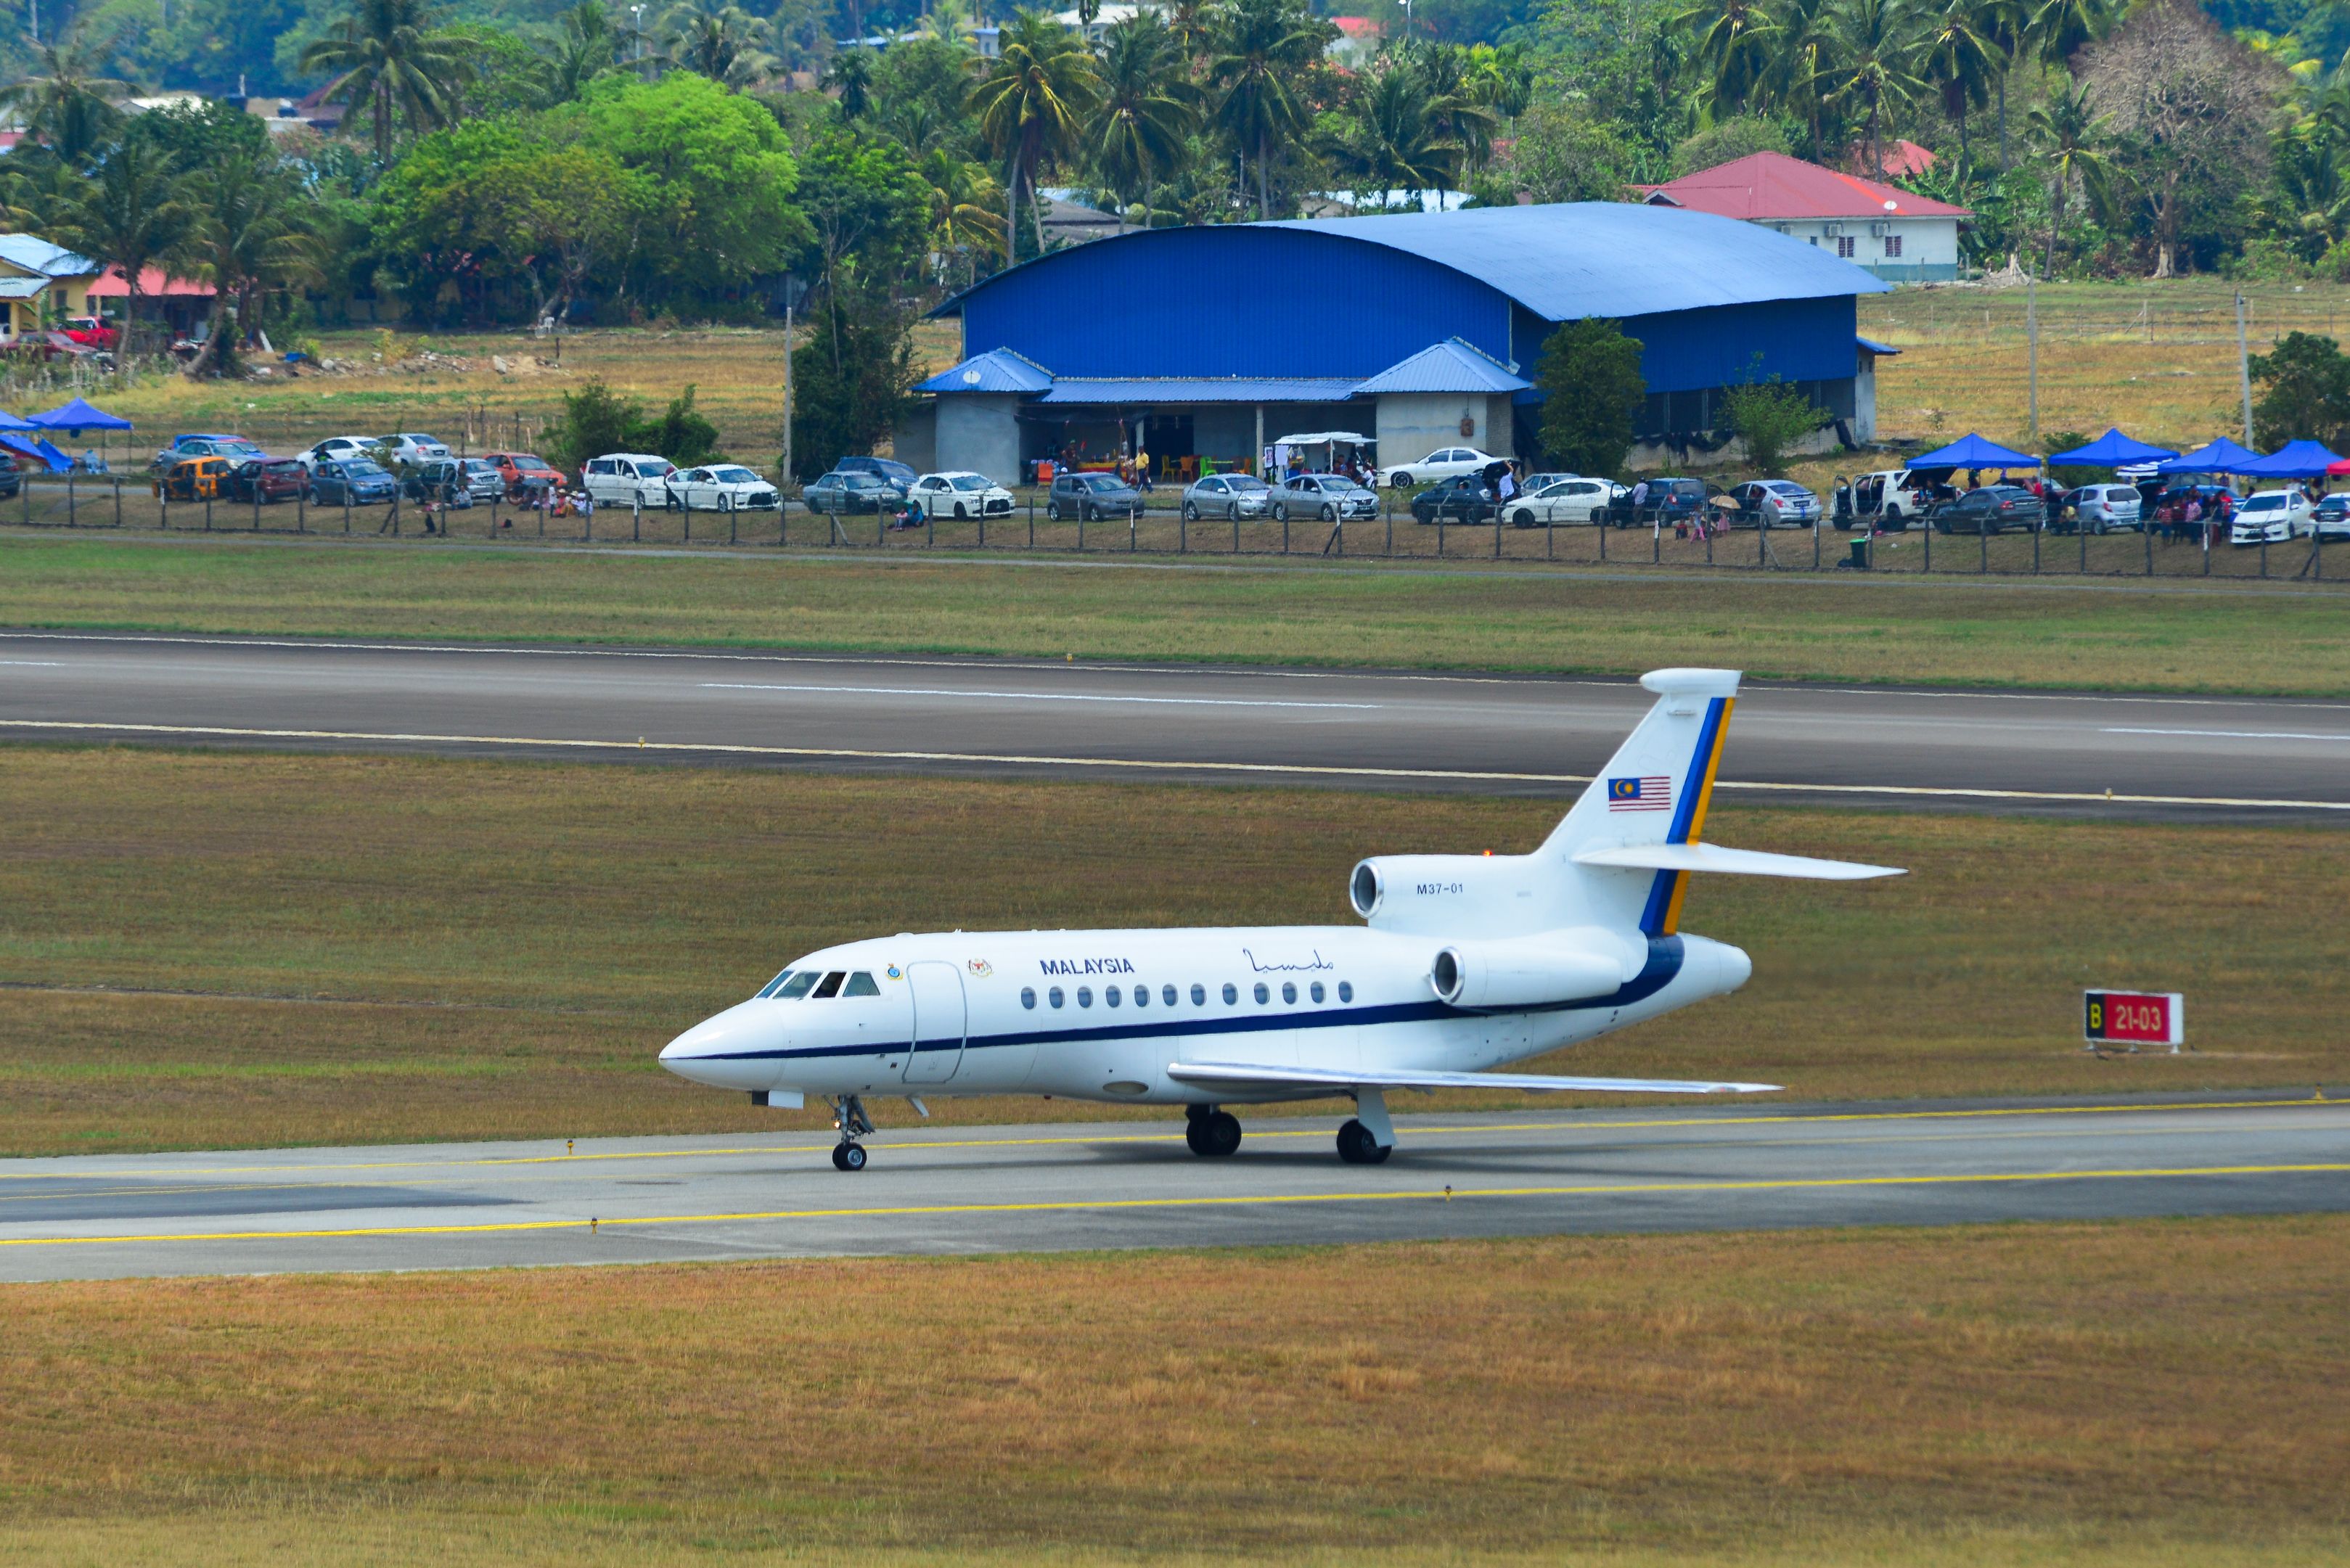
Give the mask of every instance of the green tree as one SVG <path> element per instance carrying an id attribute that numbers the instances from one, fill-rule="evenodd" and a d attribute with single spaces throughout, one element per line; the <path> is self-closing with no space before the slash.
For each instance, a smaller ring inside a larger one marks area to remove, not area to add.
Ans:
<path id="1" fill-rule="evenodd" d="M 0 89 L 0 110 L 11 115 L 34 140 L 47 145 L 71 167 L 85 167 L 112 138 L 123 117 L 116 105 L 133 92 L 132 83 L 111 73 L 108 62 L 114 47 L 110 39 L 94 37 L 78 26 L 61 38 L 38 47 L 36 74 L 29 75 Z"/>
<path id="2" fill-rule="evenodd" d="M 1912 0 L 1835 0 L 1824 17 L 1825 42 L 1820 80 L 1828 100 L 1860 119 L 1865 126 L 1866 168 L 1882 170 L 1884 114 L 1912 103 L 1925 86 L 1915 70 L 1919 28 Z"/>
<path id="3" fill-rule="evenodd" d="M 1548 100 L 1535 105 L 1520 120 L 1517 135 L 1504 161 L 1496 165 L 1497 179 L 1480 182 L 1480 200 L 1488 204 L 1509 204 L 1522 192 L 1537 202 L 1621 201 L 1633 180 L 1637 153 L 1613 127 L 1593 117 L 1581 104 Z"/>
<path id="4" fill-rule="evenodd" d="M 931 152 L 921 164 L 921 176 L 930 192 L 929 208 L 933 246 L 940 258 L 940 284 L 949 284 L 952 258 L 962 257 L 965 286 L 976 281 L 979 257 L 983 253 L 1003 255 L 1007 234 L 999 208 L 1002 190 L 986 167 L 941 150 Z"/>
<path id="5" fill-rule="evenodd" d="M 1717 166 L 1762 151 L 1788 154 L 1794 150 L 1785 124 L 1775 119 L 1754 115 L 1743 115 L 1714 120 L 1675 145 L 1670 155 L 1670 171 L 1676 177 Z"/>
<path id="6" fill-rule="evenodd" d="M 2068 78 L 2060 82 L 2048 99 L 2031 109 L 2027 121 L 2047 186 L 2050 216 L 2044 272 L 2054 276 L 2054 258 L 2068 206 L 2077 190 L 2093 213 L 2105 213 L 2110 202 L 2115 175 L 2110 155 L 2114 141 L 2107 119 L 2095 108 L 2087 84 Z"/>
<path id="7" fill-rule="evenodd" d="M 558 16 L 559 34 L 546 50 L 543 68 L 544 99 L 550 107 L 577 100 L 593 80 L 617 70 L 622 40 L 601 0 L 581 0 Z"/>
<path id="8" fill-rule="evenodd" d="M 1220 15 L 1208 75 L 1217 89 L 1211 118 L 1231 144 L 1251 158 L 1256 168 L 1259 219 L 1271 218 L 1270 164 L 1274 146 L 1299 140 L 1308 124 L 1308 104 L 1298 88 L 1306 69 L 1337 31 L 1309 14 L 1297 0 L 1233 0 Z"/>
<path id="9" fill-rule="evenodd" d="M 1920 77 L 1939 96 L 1943 111 L 1956 120 L 1960 137 L 1959 161 L 1961 180 L 1970 166 L 1968 130 L 1968 112 L 1988 103 L 1993 79 L 1999 70 L 1999 47 L 1985 33 L 1982 0 L 1945 0 L 1941 8 L 1926 21 L 1921 42 Z"/>
<path id="10" fill-rule="evenodd" d="M 1722 399 L 1723 422 L 1728 431 L 1742 440 L 1748 462 L 1769 477 L 1783 477 L 1786 455 L 1795 442 L 1827 422 L 1827 419 L 1798 388 L 1774 376 L 1766 380 L 1727 389 Z"/>
<path id="11" fill-rule="evenodd" d="M 869 452 L 881 438 L 891 431 L 908 406 L 910 389 L 917 378 L 911 334 L 914 315 L 895 291 L 845 271 L 837 273 L 810 317 L 818 327 L 807 351 L 795 363 L 794 406 L 796 479 L 805 483 L 820 475 L 841 455 Z"/>
<path id="12" fill-rule="evenodd" d="M 1449 188 L 1458 174 L 1464 152 L 1461 143 L 1450 135 L 1419 71 L 1392 62 L 1373 74 L 1367 88 L 1357 94 L 1346 114 L 1343 139 L 1338 149 L 1338 164 L 1358 191 L 1381 194 L 1399 189 L 1415 196 L 1426 190 Z"/>
<path id="13" fill-rule="evenodd" d="M 214 286 L 205 345 L 185 369 L 190 378 L 233 373 L 237 341 L 256 319 L 260 299 L 266 292 L 322 282 L 321 248 L 309 219 L 310 207 L 296 177 L 275 154 L 265 149 L 226 156 L 186 176 L 183 186 L 192 222 L 185 252 L 191 270 Z"/>
<path id="14" fill-rule="evenodd" d="M 1086 131 L 1087 152 L 1095 170 L 1123 205 L 1148 200 L 1150 188 L 1170 173 L 1201 119 L 1200 98 L 1176 37 L 1155 11 L 1142 10 L 1106 29 L 1098 72 L 1103 87 Z"/>
<path id="15" fill-rule="evenodd" d="M 334 72 L 328 97 L 355 106 L 366 104 L 378 161 L 388 161 L 396 119 L 421 131 L 449 122 L 457 93 L 473 69 L 462 41 L 433 32 L 436 15 L 426 0 L 355 0 L 353 9 L 328 36 L 307 46 L 299 56 L 304 70 Z"/>
<path id="16" fill-rule="evenodd" d="M 1611 475 L 1619 472 L 1635 436 L 1635 422 L 1648 394 L 1640 366 L 1642 342 L 1626 336 L 1617 321 L 1589 317 L 1559 326 L 1545 341 L 1535 368 L 1534 383 L 1544 395 L 1540 431 L 1544 455 L 1549 463 L 1583 474 Z"/>
<path id="17" fill-rule="evenodd" d="M 139 347 L 141 275 L 151 265 L 171 266 L 182 259 L 197 213 L 184 198 L 168 154 L 145 139 L 131 138 L 109 154 L 78 198 L 57 216 L 55 239 L 90 259 L 120 268 L 127 285 L 121 346 L 126 358 L 135 357 Z"/>
<path id="18" fill-rule="evenodd" d="M 1024 193 L 1035 201 L 1035 177 L 1041 168 L 1073 151 L 1080 143 L 1085 124 L 1100 95 L 1101 84 L 1092 58 L 1077 36 L 1044 14 L 1022 10 L 999 33 L 999 56 L 971 90 L 967 108 L 977 118 L 981 138 L 1007 168 L 1006 221 L 1015 261 L 1018 211 Z"/>
<path id="19" fill-rule="evenodd" d="M 616 393 L 598 377 L 562 397 L 562 411 L 542 438 L 542 452 L 560 469 L 576 470 L 594 457 L 614 452 L 649 452 L 658 453 L 681 467 L 699 465 L 716 453 L 717 428 L 695 409 L 696 389 L 689 384 L 658 419 L 648 419 L 642 402 Z"/>
<path id="20" fill-rule="evenodd" d="M 767 47 L 772 39 L 772 25 L 728 0 L 691 0 L 670 12 L 665 58 L 679 68 L 697 74 L 734 92 L 775 74 L 780 64 Z"/>
<path id="21" fill-rule="evenodd" d="M 1783 36 L 1783 29 L 1763 0 L 1700 0 L 1674 16 L 1669 25 L 1690 40 L 1687 67 L 1697 76 L 1700 100 L 1711 116 L 1733 114 L 1742 109 L 1767 78 Z"/>
<path id="22" fill-rule="evenodd" d="M 2272 448 L 2296 439 L 2314 439 L 2337 450 L 2350 441 L 2350 361 L 2332 337 L 2296 331 L 2285 336 L 2268 355 L 2252 357 L 2249 362 L 2250 376 L 2260 391 L 2253 407 L 2254 441 L 2261 448 Z"/>
<path id="23" fill-rule="evenodd" d="M 864 117 L 873 109 L 874 51 L 860 45 L 838 51 L 823 78 L 820 85 L 836 95 L 842 117 L 852 120 Z"/>

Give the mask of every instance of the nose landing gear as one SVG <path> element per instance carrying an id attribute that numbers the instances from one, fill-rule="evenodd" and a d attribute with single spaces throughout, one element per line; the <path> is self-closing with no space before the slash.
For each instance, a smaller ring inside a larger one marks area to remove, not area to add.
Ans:
<path id="1" fill-rule="evenodd" d="M 841 1133 L 841 1140 L 832 1151 L 832 1161 L 837 1169 L 846 1172 L 861 1171 L 867 1166 L 868 1153 L 857 1139 L 876 1130 L 858 1096 L 852 1095 L 843 1095 L 833 1101 L 837 1115 L 833 1126 Z"/>
<path id="2" fill-rule="evenodd" d="M 1213 1106 L 1195 1104 L 1186 1106 L 1187 1120 L 1186 1137 L 1188 1146 L 1196 1156 L 1226 1158 L 1236 1151 L 1242 1140 L 1243 1129 L 1236 1117 Z"/>

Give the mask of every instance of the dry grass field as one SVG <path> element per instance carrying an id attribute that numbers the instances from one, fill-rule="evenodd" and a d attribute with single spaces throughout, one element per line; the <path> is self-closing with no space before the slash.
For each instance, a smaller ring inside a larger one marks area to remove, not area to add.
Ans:
<path id="1" fill-rule="evenodd" d="M 684 1084 L 656 1067 L 653 1053 L 681 1028 L 745 995 L 795 954 L 842 939 L 902 929 L 1318 921 L 1347 923 L 1343 883 L 1357 856 L 1407 850 L 1516 850 L 1537 841 L 1561 809 L 1553 803 L 1297 792 L 851 778 L 739 771 L 16 747 L 0 768 L 0 817 L 11 824 L 0 870 L 0 1152 L 14 1154 L 279 1144 L 766 1129 L 821 1123 Z M 1721 842 L 1911 867 L 1908 877 L 1853 887 L 1710 878 L 1690 897 L 1689 927 L 1748 947 L 1757 976 L 1744 992 L 1577 1051 L 1574 1072 L 1777 1081 L 1797 1099 L 2350 1084 L 2350 1045 L 2338 1023 L 2350 983 L 2325 914 L 2350 881 L 2350 840 L 2324 829 L 2159 826 L 1755 808 L 1728 801 L 1709 827 Z M 2079 1050 L 2078 991 L 2087 984 L 2160 984 L 2193 994 L 2197 1054 L 2099 1061 Z M 1119 1113 L 1024 1099 L 933 1104 L 962 1121 Z M 1483 1094 L 1414 1100 L 1414 1106 L 1506 1103 Z"/>
<path id="2" fill-rule="evenodd" d="M 0 533 L 0 625 L 480 639 L 744 644 L 802 649 L 1622 673 L 1695 661 L 1741 668 L 1758 678 L 2342 696 L 2350 692 L 2350 599 L 2278 585 L 2164 590 L 1666 575 L 1656 579 L 1439 569 L 1202 569 L 777 555 L 629 556 L 462 548 L 401 549 L 210 542 L 165 545 Z"/>
<path id="3" fill-rule="evenodd" d="M 2339 1563 L 2350 1550 L 2350 1437 L 2338 1382 L 2350 1345 L 2350 1219 L 2339 1218 L 1418 1244 L 1324 1249 L 9 1286 L 0 1386 L 0 1562 L 198 1563 L 1153 1561 L 2189 1564 Z"/>

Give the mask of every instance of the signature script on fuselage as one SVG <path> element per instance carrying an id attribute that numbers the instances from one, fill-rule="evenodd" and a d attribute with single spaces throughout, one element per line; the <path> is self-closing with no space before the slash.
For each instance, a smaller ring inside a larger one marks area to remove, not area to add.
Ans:
<path id="1" fill-rule="evenodd" d="M 1312 951 L 1312 962 L 1263 962 L 1257 960 L 1252 950 L 1243 947 L 1243 951 L 1253 971 L 1258 973 L 1290 972 L 1306 972 L 1334 970 L 1336 965 L 1322 958 L 1317 950 Z"/>

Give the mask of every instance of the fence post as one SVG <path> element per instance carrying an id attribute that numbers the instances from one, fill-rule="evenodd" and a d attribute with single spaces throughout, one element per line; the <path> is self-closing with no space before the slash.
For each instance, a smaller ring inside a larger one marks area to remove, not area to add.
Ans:
<path id="1" fill-rule="evenodd" d="M 1713 532 L 1705 515 L 1701 505 L 1698 514 L 1698 523 L 1704 540 L 1706 564 L 1710 566 L 1714 565 Z"/>
<path id="2" fill-rule="evenodd" d="M 1188 524 L 1191 519 L 1190 506 L 1188 503 L 1179 506 L 1179 556 L 1188 553 Z"/>
<path id="3" fill-rule="evenodd" d="M 1555 560 L 1555 522 L 1546 522 L 1544 525 L 1545 544 L 1545 561 Z"/>
<path id="4" fill-rule="evenodd" d="M 1494 520 L 1494 552 L 1493 558 L 1498 561 L 1502 558 L 1503 521 L 1498 504 Z"/>
<path id="5" fill-rule="evenodd" d="M 307 506 L 308 489 L 307 483 L 296 492 L 297 535 L 307 534 Z"/>
<path id="6" fill-rule="evenodd" d="M 1815 572 L 1821 569 L 1821 542 L 1819 519 L 1815 516 L 1812 530 L 1814 545 L 1814 559 L 1813 567 Z"/>
<path id="7" fill-rule="evenodd" d="M 203 532 L 208 533 L 212 531 L 213 513 L 213 496 L 208 493 L 203 497 L 204 510 Z"/>
<path id="8" fill-rule="evenodd" d="M 1282 540 L 1281 554 L 1284 556 L 1290 554 L 1291 545 L 1291 536 L 1290 519 L 1284 507 L 1281 520 L 1282 525 Z"/>
<path id="9" fill-rule="evenodd" d="M 2044 519 L 2035 520 L 2033 527 L 2033 571 L 2035 576 L 2040 575 L 2042 568 L 2042 558 L 2043 538 L 2045 529 Z"/>
<path id="10" fill-rule="evenodd" d="M 1661 511 L 1658 510 L 1652 516 L 1652 565 L 1661 565 Z"/>
<path id="11" fill-rule="evenodd" d="M 977 536 L 979 549 L 983 551 L 985 547 L 986 512 L 983 501 L 979 515 Z"/>
<path id="12" fill-rule="evenodd" d="M 681 514 L 683 530 L 682 543 L 691 545 L 691 504 L 681 503 L 679 509 Z"/>
<path id="13" fill-rule="evenodd" d="M 68 528 L 78 526 L 78 514 L 75 475 L 72 470 L 68 470 Z"/>
<path id="14" fill-rule="evenodd" d="M 1033 552 L 1035 543 L 1035 498 L 1034 487 L 1032 484 L 1027 507 L 1028 548 Z"/>
<path id="15" fill-rule="evenodd" d="M 2264 579 L 2268 576 L 2268 540 L 2265 526 L 2263 526 L 2260 545 L 2260 560 L 2259 576 Z"/>
<path id="16" fill-rule="evenodd" d="M 1988 538 L 1991 535 L 1988 519 L 1982 519 L 1978 524 L 1980 556 L 1979 575 L 1988 576 Z"/>
<path id="17" fill-rule="evenodd" d="M 251 494 L 252 516 L 251 532 L 260 532 L 260 504 L 258 475 Z"/>
<path id="18" fill-rule="evenodd" d="M 1921 514 L 1918 522 L 1918 526 L 1923 536 L 1923 571 L 1929 574 L 1931 570 L 1931 544 L 1934 529 L 1929 520 Z"/>
<path id="19" fill-rule="evenodd" d="M 343 532 L 348 536 L 352 531 L 352 511 L 349 488 L 347 483 L 343 492 L 344 528 Z"/>
<path id="20" fill-rule="evenodd" d="M 1239 514 L 1236 504 L 1232 511 L 1231 517 L 1232 527 L 1232 553 L 1235 556 L 1239 555 L 1241 546 Z"/>
<path id="21" fill-rule="evenodd" d="M 877 549 L 882 547 L 885 542 L 886 517 L 879 504 L 876 504 L 876 542 Z"/>
<path id="22" fill-rule="evenodd" d="M 1602 564 L 1607 564 L 1607 540 L 1610 526 L 1610 522 L 1603 509 L 1595 514 L 1595 522 L 1597 531 L 1597 559 Z"/>
<path id="23" fill-rule="evenodd" d="M 114 524 L 119 530 L 122 525 L 121 493 L 121 483 L 118 476 L 111 480 L 113 494 Z"/>
<path id="24" fill-rule="evenodd" d="M 925 548 L 929 549 L 935 546 L 935 511 L 927 507 L 924 514 L 926 529 Z"/>
<path id="25" fill-rule="evenodd" d="M 1444 514 L 1440 505 L 1437 517 L 1440 559 L 1444 557 L 1446 550 L 1446 537 L 1448 524 Z"/>
<path id="26" fill-rule="evenodd" d="M 2140 530 L 2145 551 L 2145 576 L 2151 577 L 2154 566 L 2150 528 L 2141 519 Z"/>
<path id="27" fill-rule="evenodd" d="M 1085 551 L 1085 530 L 1088 509 L 1086 502 L 1080 500 L 1077 509 L 1076 551 L 1081 554 Z"/>
<path id="28" fill-rule="evenodd" d="M 1392 558 L 1394 555 L 1394 518 L 1390 501 L 1385 510 L 1385 545 L 1384 556 L 1388 558 Z"/>
<path id="29" fill-rule="evenodd" d="M 642 502 L 641 493 L 632 494 L 631 505 L 632 509 L 632 542 L 640 542 Z"/>
<path id="30" fill-rule="evenodd" d="M 30 492 L 31 486 L 29 473 L 20 472 L 20 499 L 23 521 L 26 526 L 30 526 Z"/>
<path id="31" fill-rule="evenodd" d="M 1758 571 L 1763 569 L 1766 563 L 1767 546 L 1765 536 L 1769 525 L 1767 514 L 1758 513 L 1757 526 L 1758 547 L 1755 566 Z"/>

